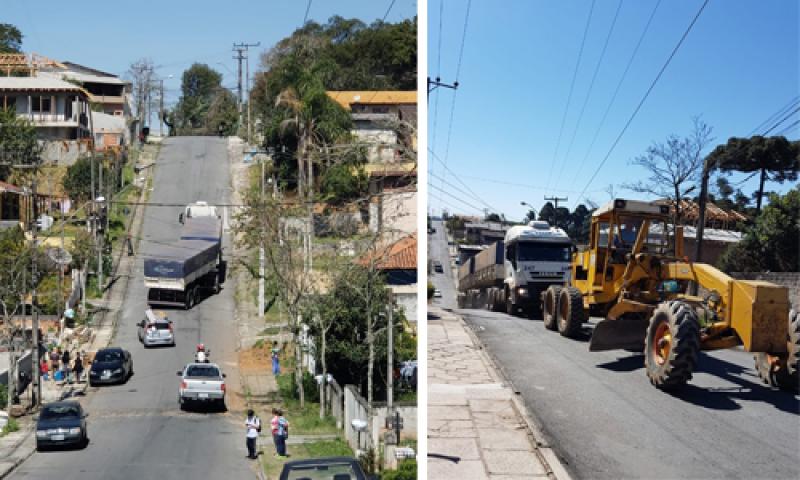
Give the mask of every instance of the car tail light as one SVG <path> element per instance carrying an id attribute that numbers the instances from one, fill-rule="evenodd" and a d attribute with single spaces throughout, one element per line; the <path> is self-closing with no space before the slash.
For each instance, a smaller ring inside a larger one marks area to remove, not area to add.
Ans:
<path id="1" fill-rule="evenodd" d="M 181 381 L 181 389 L 187 389 L 187 382 L 185 381 Z"/>
<path id="2" fill-rule="evenodd" d="M 168 328 L 170 332 L 173 332 L 173 326 L 170 322 L 170 324 L 168 324 Z"/>
<path id="3" fill-rule="evenodd" d="M 225 383 L 222 383 L 220 388 L 223 393 L 226 392 L 226 387 Z"/>

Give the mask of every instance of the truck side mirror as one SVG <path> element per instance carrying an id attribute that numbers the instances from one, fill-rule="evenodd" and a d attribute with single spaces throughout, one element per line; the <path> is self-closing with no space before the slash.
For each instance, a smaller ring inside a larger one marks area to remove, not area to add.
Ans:
<path id="1" fill-rule="evenodd" d="M 178 221 L 179 219 L 179 223 L 183 224 L 184 222 L 184 213 L 180 213 L 179 216 Z"/>

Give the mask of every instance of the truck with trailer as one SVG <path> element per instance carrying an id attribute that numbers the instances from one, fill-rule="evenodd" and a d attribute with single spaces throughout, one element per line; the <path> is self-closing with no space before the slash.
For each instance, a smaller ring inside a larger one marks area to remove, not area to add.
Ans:
<path id="1" fill-rule="evenodd" d="M 460 265 L 458 276 L 459 303 L 462 308 L 486 308 L 493 311 L 505 311 L 510 314 L 537 314 L 541 307 L 541 294 L 551 285 L 563 284 L 568 279 L 572 244 L 567 234 L 560 228 L 552 227 L 546 221 L 532 221 L 527 225 L 510 227 L 503 241 L 496 242 Z"/>
<path id="2" fill-rule="evenodd" d="M 180 237 L 177 241 L 167 244 L 160 244 L 151 254 L 144 258 L 144 282 L 148 290 L 148 304 L 152 306 L 177 306 L 189 309 L 196 303 L 201 290 L 211 291 L 215 294 L 221 290 L 221 284 L 224 280 L 224 263 L 222 259 L 222 220 L 213 214 L 204 216 L 188 216 L 181 218 L 183 224 Z"/>

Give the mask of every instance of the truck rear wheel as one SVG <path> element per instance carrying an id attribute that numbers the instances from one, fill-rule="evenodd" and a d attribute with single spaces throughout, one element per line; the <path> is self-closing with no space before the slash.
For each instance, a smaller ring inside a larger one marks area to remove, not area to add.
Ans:
<path id="1" fill-rule="evenodd" d="M 794 393 L 800 392 L 800 314 L 793 309 L 788 316 L 787 354 L 773 356 L 766 353 L 759 353 L 755 355 L 755 367 L 762 381 L 767 385 Z"/>
<path id="2" fill-rule="evenodd" d="M 506 290 L 505 295 L 505 299 L 506 313 L 509 315 L 515 315 L 517 311 L 517 305 L 513 302 L 513 298 L 512 294 L 510 290 Z"/>
<path id="3" fill-rule="evenodd" d="M 574 287 L 566 287 L 561 290 L 558 299 L 557 320 L 558 330 L 561 335 L 567 337 L 574 337 L 579 333 L 583 323 L 585 322 L 585 316 L 581 291 Z"/>
<path id="4" fill-rule="evenodd" d="M 558 299 L 561 293 L 562 287 L 551 284 L 545 292 L 543 304 L 543 320 L 545 328 L 552 330 L 557 330 L 557 316 L 556 311 L 558 303 Z"/>
<path id="5" fill-rule="evenodd" d="M 697 355 L 700 349 L 699 323 L 695 311 L 688 305 L 679 301 L 663 302 L 653 311 L 647 331 L 645 345 L 645 369 L 648 377 L 653 385 L 661 389 L 670 389 L 682 386 L 690 380 L 697 361 Z"/>

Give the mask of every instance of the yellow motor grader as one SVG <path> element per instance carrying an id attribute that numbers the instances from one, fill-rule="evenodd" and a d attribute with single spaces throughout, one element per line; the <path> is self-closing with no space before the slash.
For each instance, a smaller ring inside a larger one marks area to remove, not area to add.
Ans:
<path id="1" fill-rule="evenodd" d="M 746 351 L 755 353 L 756 370 L 765 383 L 797 392 L 800 355 L 800 318 L 790 307 L 787 288 L 763 281 L 736 280 L 710 265 L 690 262 L 683 255 L 683 227 L 671 228 L 669 206 L 639 201 L 617 199 L 593 212 L 589 247 L 573 254 L 570 283 L 564 286 L 551 286 L 543 294 L 544 326 L 568 337 L 577 336 L 590 315 L 605 318 L 594 327 L 590 342 L 590 351 L 624 349 L 645 353 L 645 372 L 654 386 L 664 389 L 679 387 L 691 379 L 699 351 L 727 348 L 742 345 Z M 700 291 L 695 295 L 687 294 L 691 286 Z"/>

